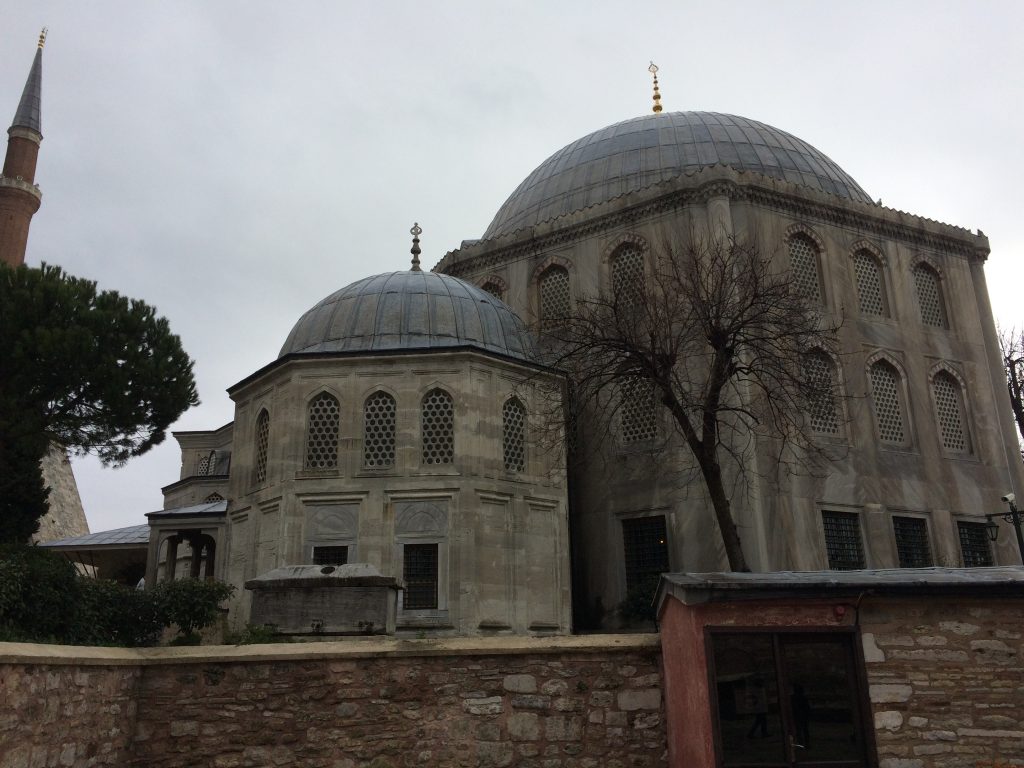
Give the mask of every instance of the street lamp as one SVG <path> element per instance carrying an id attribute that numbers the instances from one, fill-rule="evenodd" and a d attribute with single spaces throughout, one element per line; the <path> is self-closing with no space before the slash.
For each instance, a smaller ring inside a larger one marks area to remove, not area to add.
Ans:
<path id="1" fill-rule="evenodd" d="M 1015 505 L 1015 494 L 1009 493 L 1000 498 L 1009 508 L 1008 512 L 990 514 L 986 515 L 988 535 L 994 543 L 998 537 L 999 527 L 994 518 L 1000 518 L 1004 521 L 1013 525 L 1016 535 L 1019 552 L 1024 565 L 1024 533 L 1022 533 L 1022 522 L 1024 522 L 1024 514 L 1019 511 Z"/>

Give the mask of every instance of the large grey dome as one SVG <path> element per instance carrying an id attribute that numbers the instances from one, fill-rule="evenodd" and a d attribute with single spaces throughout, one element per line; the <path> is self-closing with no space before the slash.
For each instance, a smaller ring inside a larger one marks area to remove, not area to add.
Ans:
<path id="1" fill-rule="evenodd" d="M 809 144 L 792 135 L 758 121 L 730 115 L 707 112 L 678 112 L 647 115 L 611 125 L 577 140 L 552 155 L 527 177 L 503 204 L 483 236 L 484 240 L 534 225 L 711 165 L 723 165 L 809 186 L 820 191 L 861 202 L 872 202 L 866 192 L 832 160 Z"/>
<path id="2" fill-rule="evenodd" d="M 360 280 L 330 295 L 305 313 L 295 325 L 279 354 L 413 350 L 472 347 L 532 362 L 535 352 L 534 342 L 523 321 L 504 303 L 486 291 L 450 275 L 417 271 L 403 271 L 377 275 Z"/>

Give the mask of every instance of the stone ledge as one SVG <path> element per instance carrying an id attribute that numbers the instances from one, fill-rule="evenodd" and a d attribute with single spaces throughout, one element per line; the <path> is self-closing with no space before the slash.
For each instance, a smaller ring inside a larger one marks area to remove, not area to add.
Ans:
<path id="1" fill-rule="evenodd" d="M 400 640 L 375 637 L 316 643 L 148 648 L 116 648 L 15 643 L 0 643 L 0 664 L 111 666 L 150 666 L 180 664 L 237 662 L 282 662 L 321 659 L 386 658 L 552 654 L 571 653 L 585 654 L 628 651 L 661 652 L 660 634 L 614 634 L 536 637 L 488 637 Z"/>

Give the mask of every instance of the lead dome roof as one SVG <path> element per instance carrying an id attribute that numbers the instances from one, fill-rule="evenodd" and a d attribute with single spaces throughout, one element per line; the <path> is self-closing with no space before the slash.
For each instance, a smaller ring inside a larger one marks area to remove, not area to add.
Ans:
<path id="1" fill-rule="evenodd" d="M 562 148 L 537 167 L 501 206 L 482 239 L 488 239 L 516 231 L 709 166 L 722 165 L 800 184 L 848 199 L 871 204 L 871 198 L 846 172 L 819 150 L 791 134 L 755 120 L 721 113 L 689 111 L 646 115 L 602 128 Z"/>
<path id="2" fill-rule="evenodd" d="M 502 301 L 472 284 L 446 274 L 416 271 L 401 271 L 367 277 L 338 290 L 315 305 L 298 320 L 281 349 L 279 357 L 297 353 L 332 353 L 425 350 L 464 347 L 471 347 L 530 362 L 535 360 L 534 342 L 523 321 Z"/>

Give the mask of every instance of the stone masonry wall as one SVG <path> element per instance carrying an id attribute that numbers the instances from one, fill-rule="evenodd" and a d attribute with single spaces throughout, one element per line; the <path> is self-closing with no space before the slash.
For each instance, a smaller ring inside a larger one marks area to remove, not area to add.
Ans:
<path id="1" fill-rule="evenodd" d="M 0 759 L 1 766 L 84 766 L 112 764 L 147 768 L 300 766 L 314 768 L 405 768 L 413 766 L 512 766 L 546 768 L 644 768 L 667 765 L 659 639 L 657 634 L 542 638 L 469 638 L 434 640 L 353 639 L 345 642 L 267 646 L 133 649 L 77 649 L 35 645 L 36 664 L 11 664 L 27 646 L 0 645 L 5 694 L 23 702 L 43 694 L 34 708 L 3 706 L 0 755 L 18 754 L 17 763 Z M 93 666 L 106 658 L 134 666 L 108 668 Z M 59 667 L 43 663 L 59 652 L 65 656 Z"/>
<path id="2" fill-rule="evenodd" d="M 1022 601 L 871 601 L 867 601 L 861 610 L 862 637 L 880 768 L 988 768 L 1024 765 L 1024 613 Z"/>

